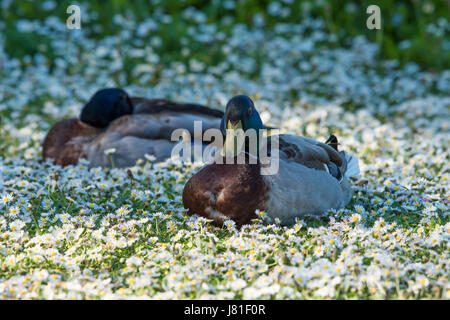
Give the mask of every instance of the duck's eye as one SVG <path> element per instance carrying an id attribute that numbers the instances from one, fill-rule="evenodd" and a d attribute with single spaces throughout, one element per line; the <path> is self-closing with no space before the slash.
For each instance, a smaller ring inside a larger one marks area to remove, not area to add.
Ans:
<path id="1" fill-rule="evenodd" d="M 250 117 L 252 114 L 252 108 L 249 108 L 247 111 L 247 115 Z"/>

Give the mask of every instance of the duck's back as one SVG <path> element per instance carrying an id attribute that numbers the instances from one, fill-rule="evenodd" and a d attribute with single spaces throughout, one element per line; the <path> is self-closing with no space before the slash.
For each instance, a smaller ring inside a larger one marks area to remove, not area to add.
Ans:
<path id="1" fill-rule="evenodd" d="M 83 140 L 89 140 L 96 136 L 98 129 L 83 123 L 79 119 L 74 118 L 63 120 L 54 125 L 48 133 L 43 142 L 43 160 L 54 159 L 54 163 L 63 166 L 69 165 L 77 163 L 79 158 L 86 158 L 86 156 L 83 152 Z M 79 137 L 78 142 L 73 139 Z"/>
<path id="2" fill-rule="evenodd" d="M 132 97 L 131 100 L 134 106 L 133 113 L 136 114 L 140 114 L 144 113 L 149 114 L 154 114 L 162 112 L 167 112 L 188 113 L 207 116 L 216 118 L 220 118 L 224 115 L 223 111 L 207 107 L 202 105 L 190 103 L 179 103 L 163 99 L 151 99 L 139 97 Z"/>

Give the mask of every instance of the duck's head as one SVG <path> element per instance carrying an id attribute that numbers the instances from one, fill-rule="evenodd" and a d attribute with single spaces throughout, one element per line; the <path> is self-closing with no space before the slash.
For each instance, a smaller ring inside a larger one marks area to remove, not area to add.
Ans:
<path id="1" fill-rule="evenodd" d="M 109 125 L 110 122 L 124 115 L 132 114 L 133 110 L 133 106 L 131 100 L 128 95 L 123 89 L 117 88 L 105 88 L 96 92 L 82 110 L 79 118 L 83 122 L 98 128 L 103 128 Z"/>
<path id="2" fill-rule="evenodd" d="M 223 150 L 223 155 L 227 152 L 231 152 L 235 155 L 242 151 L 243 145 L 237 145 L 235 137 L 229 135 L 227 130 L 236 130 L 241 129 L 245 132 L 250 129 L 255 130 L 259 148 L 259 130 L 264 128 L 263 127 L 262 121 L 256 109 L 252 100 L 247 95 L 238 95 L 227 101 L 226 110 L 221 122 L 221 130 L 225 140 Z"/>

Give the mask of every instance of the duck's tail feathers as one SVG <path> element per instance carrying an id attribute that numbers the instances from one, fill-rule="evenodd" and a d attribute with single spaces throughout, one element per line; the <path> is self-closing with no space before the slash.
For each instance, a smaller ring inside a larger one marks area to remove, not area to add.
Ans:
<path id="1" fill-rule="evenodd" d="M 345 168 L 343 168 L 343 172 L 345 177 L 349 178 L 350 177 L 356 176 L 360 174 L 360 170 L 358 162 L 358 158 L 354 155 L 352 155 L 344 151 L 340 151 L 341 156 L 345 159 Z"/>

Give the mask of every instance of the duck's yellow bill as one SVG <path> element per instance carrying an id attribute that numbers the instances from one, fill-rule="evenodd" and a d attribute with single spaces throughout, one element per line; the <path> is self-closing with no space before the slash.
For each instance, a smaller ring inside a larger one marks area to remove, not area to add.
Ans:
<path id="1" fill-rule="evenodd" d="M 222 153 L 221 153 L 223 157 L 227 156 L 231 156 L 233 157 L 238 155 L 241 151 L 243 147 L 245 140 L 245 134 L 243 130 L 242 122 L 240 121 L 233 125 L 229 120 L 227 125 L 225 141 L 222 149 Z"/>

